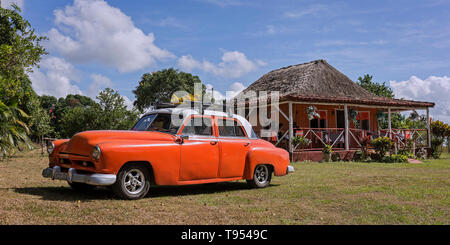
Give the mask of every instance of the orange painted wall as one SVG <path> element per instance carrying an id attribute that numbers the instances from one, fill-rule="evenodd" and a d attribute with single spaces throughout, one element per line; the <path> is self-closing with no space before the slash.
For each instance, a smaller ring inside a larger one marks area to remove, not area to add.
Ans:
<path id="1" fill-rule="evenodd" d="M 315 105 L 318 111 L 326 111 L 327 115 L 327 128 L 337 128 L 336 115 L 336 110 L 344 110 L 344 106 L 330 105 Z M 298 126 L 306 128 L 310 127 L 309 121 L 306 112 L 306 110 L 309 105 L 297 104 L 298 105 L 293 104 L 293 110 L 294 122 L 296 122 Z M 353 108 L 358 110 L 359 112 L 364 111 L 368 111 L 370 115 L 370 130 L 375 131 L 378 129 L 377 121 L 375 115 L 378 110 L 377 108 L 373 108 L 355 107 L 349 106 L 349 109 Z M 282 108 L 283 112 L 288 112 L 288 104 L 284 105 L 281 105 L 287 108 Z M 350 128 L 355 128 L 354 124 L 350 119 Z"/>
<path id="2" fill-rule="evenodd" d="M 294 121 L 298 127 L 305 128 L 309 128 L 310 124 L 306 112 L 307 107 L 311 105 L 305 104 L 293 104 L 293 113 Z M 315 105 L 318 111 L 327 111 L 327 128 L 337 128 L 336 115 L 336 110 L 344 110 L 344 106 L 332 105 Z M 379 109 L 375 108 L 359 107 L 349 106 L 348 110 L 350 108 L 356 109 L 360 112 L 362 111 L 366 111 L 370 113 L 370 131 L 377 131 L 378 127 L 376 117 L 376 113 Z M 279 117 L 279 121 L 282 125 L 279 131 L 286 132 L 289 128 L 289 122 L 280 112 Z M 283 112 L 287 116 L 289 116 L 289 104 L 282 104 L 278 106 Z M 355 124 L 350 120 L 349 128 L 355 128 Z M 260 126 L 258 121 L 258 126 L 252 125 L 255 127 L 255 131 L 259 131 Z M 268 112 L 266 113 L 270 113 L 270 107 L 267 108 Z"/>

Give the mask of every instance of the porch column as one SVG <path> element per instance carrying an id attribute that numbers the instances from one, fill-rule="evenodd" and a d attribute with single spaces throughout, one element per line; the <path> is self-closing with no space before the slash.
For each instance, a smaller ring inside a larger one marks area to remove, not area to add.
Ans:
<path id="1" fill-rule="evenodd" d="M 430 118 L 429 109 L 428 106 L 426 110 L 427 126 L 427 144 L 428 148 L 431 148 L 431 131 Z"/>
<path id="2" fill-rule="evenodd" d="M 389 138 L 393 139 L 392 138 L 392 134 L 391 119 L 391 109 L 389 106 L 388 111 L 388 134 Z"/>
<path id="3" fill-rule="evenodd" d="M 289 150 L 292 154 L 293 150 L 292 142 L 293 134 L 293 113 L 292 102 L 289 102 Z"/>
<path id="4" fill-rule="evenodd" d="M 349 140 L 350 142 L 349 135 L 349 128 L 348 111 L 348 106 L 346 105 L 344 105 L 344 112 L 345 128 L 345 150 L 349 150 Z"/>

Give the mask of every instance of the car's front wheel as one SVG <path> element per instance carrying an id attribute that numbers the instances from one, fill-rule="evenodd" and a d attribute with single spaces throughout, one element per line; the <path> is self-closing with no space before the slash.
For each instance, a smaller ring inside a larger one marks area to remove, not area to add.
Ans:
<path id="1" fill-rule="evenodd" d="M 112 188 L 115 194 L 119 196 L 120 198 L 132 200 L 143 198 L 148 192 L 150 187 L 150 175 L 148 170 L 146 167 L 139 165 L 126 165 L 118 173 L 116 182 L 113 184 Z"/>
<path id="2" fill-rule="evenodd" d="M 272 173 L 270 166 L 266 165 L 257 165 L 255 168 L 252 180 L 247 180 L 248 185 L 253 188 L 263 188 L 269 186 L 271 181 Z"/>

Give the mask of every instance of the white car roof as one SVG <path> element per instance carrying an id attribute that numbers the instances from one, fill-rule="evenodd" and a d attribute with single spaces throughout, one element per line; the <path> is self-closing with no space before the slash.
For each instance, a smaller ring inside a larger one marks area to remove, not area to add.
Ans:
<path id="1" fill-rule="evenodd" d="M 229 114 L 222 111 L 207 110 L 203 110 L 203 115 L 219 116 L 230 118 L 234 118 L 238 120 L 243 126 L 246 132 L 249 137 L 252 137 L 252 125 L 243 117 L 239 115 L 235 114 Z M 144 116 L 146 116 L 152 114 L 162 113 L 167 114 L 182 114 L 184 119 L 192 115 L 200 115 L 200 113 L 196 110 L 195 110 L 188 108 L 165 108 L 163 109 L 158 109 L 145 113 Z"/>

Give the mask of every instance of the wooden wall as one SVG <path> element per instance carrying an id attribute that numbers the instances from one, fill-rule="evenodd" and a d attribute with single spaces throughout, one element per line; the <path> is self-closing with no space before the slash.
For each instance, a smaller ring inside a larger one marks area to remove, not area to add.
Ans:
<path id="1" fill-rule="evenodd" d="M 306 112 L 307 107 L 311 105 L 293 104 L 293 113 L 294 121 L 299 127 L 306 128 L 310 127 L 308 118 Z M 318 111 L 326 111 L 327 115 L 327 128 L 336 128 L 336 110 L 344 110 L 344 106 L 332 105 L 315 105 Z M 358 110 L 358 112 L 363 111 L 369 112 L 370 120 L 370 130 L 374 131 L 378 130 L 378 127 L 376 118 L 377 108 L 371 108 L 357 107 L 349 106 L 348 110 L 352 108 Z M 284 117 L 280 115 L 280 122 L 283 123 L 283 131 L 288 130 L 289 126 L 288 121 Z M 280 108 L 288 117 L 289 115 L 288 104 L 281 104 Z M 355 128 L 354 124 L 350 119 L 350 128 Z"/>

